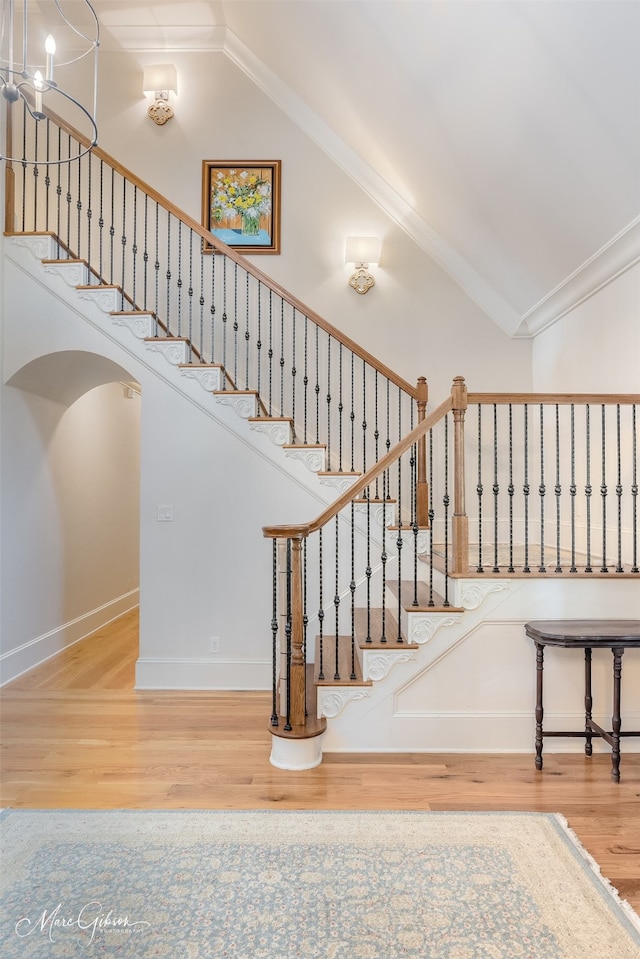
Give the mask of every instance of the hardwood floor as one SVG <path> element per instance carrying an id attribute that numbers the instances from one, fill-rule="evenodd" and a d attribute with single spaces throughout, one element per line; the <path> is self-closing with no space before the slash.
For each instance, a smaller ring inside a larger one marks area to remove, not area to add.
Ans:
<path id="1" fill-rule="evenodd" d="M 462 755 L 458 754 L 328 755 L 317 769 L 298 773 L 279 770 L 269 764 L 270 694 L 259 692 L 199 692 L 137 691 L 133 690 L 137 643 L 137 614 L 131 613 L 3 688 L 0 698 L 2 749 L 0 805 L 27 808 L 280 808 L 474 810 L 527 810 L 561 812 L 616 888 L 640 913 L 640 753 L 630 753 L 631 742 L 623 743 L 622 783 L 610 782 L 610 755 L 546 754 L 544 772 L 536 773 L 532 755 Z"/>

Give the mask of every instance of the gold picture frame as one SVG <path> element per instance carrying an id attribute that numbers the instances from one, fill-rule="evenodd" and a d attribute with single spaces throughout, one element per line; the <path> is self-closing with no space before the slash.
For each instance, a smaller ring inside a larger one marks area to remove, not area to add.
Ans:
<path id="1" fill-rule="evenodd" d="M 202 226 L 229 246 L 247 254 L 265 253 L 280 254 L 280 200 L 281 160 L 260 161 L 202 160 Z M 203 241 L 203 252 L 213 252 L 214 245 Z"/>

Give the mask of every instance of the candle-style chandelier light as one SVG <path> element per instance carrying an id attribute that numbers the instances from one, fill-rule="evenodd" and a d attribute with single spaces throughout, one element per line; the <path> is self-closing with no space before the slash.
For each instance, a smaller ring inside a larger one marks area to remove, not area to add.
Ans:
<path id="1" fill-rule="evenodd" d="M 45 120 L 45 107 L 62 116 L 87 135 L 88 145 L 80 153 L 50 162 L 62 163 L 77 159 L 96 145 L 98 132 L 96 120 L 98 73 L 99 22 L 91 2 L 84 0 L 81 13 L 74 2 L 74 22 L 63 8 L 64 0 L 36 4 L 31 0 L 2 0 L 2 22 L 0 26 L 0 82 L 1 102 L 7 111 L 22 103 L 35 121 Z M 91 55 L 93 59 L 92 85 L 84 74 L 76 86 L 87 90 L 87 97 L 84 103 L 62 85 L 70 79 L 68 68 Z M 39 160 L 34 156 L 28 156 L 28 144 L 25 140 L 20 156 L 6 156 L 3 150 L 0 158 L 15 162 L 35 164 Z M 53 22 L 42 23 L 45 10 Z"/>

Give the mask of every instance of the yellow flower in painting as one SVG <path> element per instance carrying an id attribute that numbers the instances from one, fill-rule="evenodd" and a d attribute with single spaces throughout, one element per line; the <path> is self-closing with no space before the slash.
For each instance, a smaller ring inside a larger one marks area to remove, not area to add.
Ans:
<path id="1" fill-rule="evenodd" d="M 255 220 L 271 212 L 271 184 L 257 173 L 246 170 L 237 171 L 231 169 L 225 174 L 220 170 L 211 186 L 211 216 L 217 223 L 233 220 L 240 215 L 251 217 Z"/>

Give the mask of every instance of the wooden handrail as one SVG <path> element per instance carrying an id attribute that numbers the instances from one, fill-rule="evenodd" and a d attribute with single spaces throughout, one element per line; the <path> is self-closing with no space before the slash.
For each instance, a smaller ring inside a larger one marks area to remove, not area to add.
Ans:
<path id="1" fill-rule="evenodd" d="M 256 267 L 240 253 L 221 241 L 196 221 L 135 174 L 98 146 L 94 146 L 91 152 L 144 193 L 161 207 L 181 221 L 208 244 L 212 245 L 216 251 L 225 255 L 295 309 L 306 317 L 412 398 L 417 400 L 417 388 L 387 366 L 349 337 Z M 74 138 L 85 147 L 89 147 L 91 141 L 58 115 L 45 108 L 46 116 L 66 133 Z"/>
<path id="2" fill-rule="evenodd" d="M 284 538 L 305 537 L 321 528 L 348 504 L 401 456 L 408 449 L 438 423 L 452 408 L 452 397 L 450 396 L 433 411 L 374 465 L 356 481 L 314 520 L 306 524 L 296 524 L 281 526 L 263 526 L 263 535 L 267 538 Z"/>
<path id="3" fill-rule="evenodd" d="M 469 392 L 467 396 L 467 404 L 494 404 L 498 405 L 517 404 L 556 404 L 560 405 L 579 404 L 590 404 L 623 405 L 640 403 L 640 394 L 601 394 L 567 393 L 475 393 Z"/>

